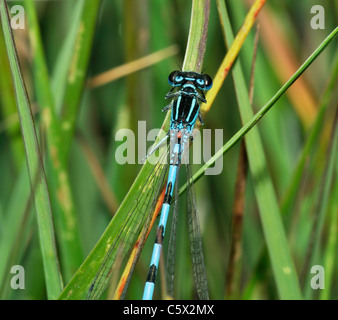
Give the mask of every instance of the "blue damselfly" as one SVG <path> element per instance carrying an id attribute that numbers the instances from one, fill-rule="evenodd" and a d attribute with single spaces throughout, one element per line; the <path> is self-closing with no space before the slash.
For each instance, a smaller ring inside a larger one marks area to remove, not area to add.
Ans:
<path id="1" fill-rule="evenodd" d="M 171 110 L 170 128 L 166 137 L 152 149 L 148 156 L 160 148 L 165 140 L 169 138 L 169 144 L 162 153 L 157 163 L 150 172 L 146 182 L 140 189 L 139 194 L 130 205 L 130 209 L 124 226 L 117 237 L 113 240 L 107 253 L 90 287 L 87 298 L 92 299 L 100 297 L 106 288 L 114 271 L 113 264 L 116 268 L 117 255 L 116 250 L 113 250 L 115 246 L 119 246 L 122 252 L 126 246 L 123 239 L 127 232 L 140 233 L 139 240 L 139 249 L 140 251 L 147 236 L 146 231 L 150 224 L 152 213 L 156 204 L 156 200 L 169 170 L 163 203 L 161 207 L 161 213 L 159 225 L 156 234 L 156 239 L 144 293 L 143 299 L 152 299 L 157 270 L 168 216 L 172 200 L 174 198 L 173 228 L 169 242 L 167 270 L 168 288 L 169 295 L 173 293 L 175 241 L 177 214 L 178 208 L 177 204 L 178 196 L 178 176 L 181 165 L 187 162 L 189 144 L 192 139 L 192 134 L 197 118 L 202 122 L 200 114 L 200 103 L 207 102 L 203 92 L 209 90 L 212 85 L 212 79 L 208 75 L 190 71 L 173 71 L 168 78 L 169 84 L 173 87 L 164 98 L 173 100 L 164 110 Z M 190 184 L 191 168 L 187 165 L 188 195 L 188 203 L 189 213 L 188 224 L 189 228 L 188 232 L 190 241 L 193 264 L 193 273 L 198 296 L 202 299 L 208 299 L 208 294 L 201 239 L 193 189 Z M 136 221 L 135 216 L 137 212 L 145 212 L 146 216 L 142 223 Z M 137 253 L 133 262 L 134 267 L 139 254 Z M 169 155 L 169 166 L 164 163 Z"/>
<path id="2" fill-rule="evenodd" d="M 169 76 L 169 84 L 174 88 L 166 95 L 166 99 L 174 99 L 173 103 L 164 109 L 171 109 L 171 121 L 169 133 L 171 150 L 170 153 L 170 164 L 166 189 L 165 196 L 162 207 L 159 225 L 157 229 L 155 242 L 148 275 L 143 295 L 143 299 L 152 299 L 157 271 L 165 232 L 166 225 L 174 190 L 178 190 L 177 184 L 179 171 L 182 162 L 187 156 L 187 152 L 193 129 L 198 117 L 202 123 L 200 112 L 200 102 L 206 102 L 203 91 L 209 90 L 212 85 L 212 81 L 209 75 L 192 72 L 173 71 Z M 204 273 L 204 262 L 203 258 L 198 258 L 201 265 L 197 267 L 198 271 L 194 269 L 194 274 L 197 291 L 200 298 L 208 298 L 206 281 L 206 277 Z M 200 236 L 193 235 L 190 239 L 192 247 L 196 246 L 196 249 L 201 250 Z M 191 230 L 188 235 L 199 231 L 198 223 L 192 228 L 191 223 L 193 223 L 192 218 L 190 222 Z M 189 208 L 195 212 L 195 202 L 190 190 L 189 195 L 193 205 Z M 176 220 L 177 212 L 177 205 L 175 205 L 174 212 L 174 220 Z M 195 247 L 192 251 L 193 260 L 195 253 Z M 197 261 L 193 261 L 193 267 L 196 266 Z M 194 212 L 194 224 L 197 217 Z M 181 88 L 174 92 L 175 88 Z M 196 253 L 200 255 L 201 251 Z"/>

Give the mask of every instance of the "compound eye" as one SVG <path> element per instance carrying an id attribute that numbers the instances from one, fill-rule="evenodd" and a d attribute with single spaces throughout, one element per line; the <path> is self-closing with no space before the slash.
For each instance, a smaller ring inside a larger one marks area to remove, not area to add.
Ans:
<path id="1" fill-rule="evenodd" d="M 180 75 L 180 71 L 176 70 L 172 72 L 171 72 L 168 78 L 168 81 L 171 86 L 175 86 L 177 81 L 177 78 L 184 78 Z"/>
<path id="2" fill-rule="evenodd" d="M 198 78 L 196 81 L 197 85 L 201 87 L 204 87 L 205 83 L 205 80 L 202 78 Z"/>
<path id="3" fill-rule="evenodd" d="M 183 81 L 184 77 L 180 75 L 177 75 L 175 78 L 175 82 L 177 82 L 178 83 Z"/>
<path id="4" fill-rule="evenodd" d="M 213 84 L 212 79 L 209 75 L 205 74 L 203 75 L 204 83 L 204 90 L 208 90 L 211 89 L 211 88 Z"/>

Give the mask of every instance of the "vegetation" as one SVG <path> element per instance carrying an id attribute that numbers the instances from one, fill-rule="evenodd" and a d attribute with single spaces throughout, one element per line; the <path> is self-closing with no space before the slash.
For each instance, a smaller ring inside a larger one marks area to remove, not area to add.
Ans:
<path id="1" fill-rule="evenodd" d="M 200 129 L 222 130 L 223 148 L 217 151 L 212 137 L 212 158 L 193 165 L 194 181 L 211 299 L 338 299 L 337 238 L 338 217 L 337 150 L 337 78 L 338 70 L 336 1 L 322 3 L 325 20 L 324 29 L 314 29 L 313 20 L 319 13 L 310 11 L 317 3 L 313 0 L 288 1 L 210 0 L 176 1 L 104 1 L 94 0 L 52 1 L 0 1 L 0 287 L 0 298 L 8 299 L 84 299 L 107 251 L 113 246 L 115 262 L 110 292 L 121 289 L 120 273 L 141 235 L 147 235 L 147 222 L 152 213 L 144 209 L 138 211 L 130 223 L 126 218 L 153 168 L 149 163 L 141 166 L 137 148 L 143 143 L 138 121 L 145 121 L 147 132 L 154 128 L 168 129 L 169 117 L 160 111 L 166 106 L 165 95 L 170 89 L 167 80 L 170 71 L 180 69 L 207 73 L 213 77 L 214 85 L 206 97 L 208 101 L 202 108 L 204 124 Z M 176 259 L 175 299 L 195 299 L 186 222 L 184 177 L 182 177 Z M 152 229 L 134 269 L 125 269 L 132 275 L 125 298 L 141 299 L 155 235 Z M 118 164 L 115 153 L 122 143 L 117 134 L 126 127 L 136 134 L 135 163 Z M 166 299 L 164 268 L 162 263 L 155 293 L 155 299 Z M 24 290 L 13 289 L 13 277 L 16 282 L 14 265 L 24 266 Z M 15 29 L 19 11 L 10 11 L 16 4 L 24 9 L 25 29 Z M 205 171 L 217 158 L 224 168 L 219 175 L 205 175 Z M 146 192 L 161 191 L 159 179 L 154 180 Z M 127 227 L 124 238 L 117 238 L 123 225 Z M 326 289 L 314 289 L 322 282 Z M 147 141 L 148 149 L 154 141 Z"/>

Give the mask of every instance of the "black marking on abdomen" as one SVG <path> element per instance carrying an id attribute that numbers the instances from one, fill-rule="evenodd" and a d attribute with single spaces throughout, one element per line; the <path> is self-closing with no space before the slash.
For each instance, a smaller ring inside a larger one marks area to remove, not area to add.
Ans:
<path id="1" fill-rule="evenodd" d="M 155 265 L 156 264 L 152 264 L 150 267 L 147 277 L 147 280 L 145 281 L 155 283 L 156 277 L 157 269 Z"/>
<path id="2" fill-rule="evenodd" d="M 172 186 L 172 182 L 169 182 L 167 188 L 167 189 L 163 202 L 164 203 L 170 204 L 171 200 L 171 194 Z"/>
<path id="3" fill-rule="evenodd" d="M 157 229 L 156 234 L 155 243 L 162 245 L 163 243 L 164 233 L 164 229 L 163 225 L 160 225 Z"/>

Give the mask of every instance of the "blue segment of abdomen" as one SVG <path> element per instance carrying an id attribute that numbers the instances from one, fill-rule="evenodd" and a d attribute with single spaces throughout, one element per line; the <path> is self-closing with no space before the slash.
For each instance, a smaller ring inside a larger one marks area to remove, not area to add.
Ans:
<path id="1" fill-rule="evenodd" d="M 168 191 L 169 192 L 170 194 L 169 200 L 172 197 L 175 184 L 178 167 L 177 165 L 170 165 L 169 170 L 167 185 L 166 190 L 166 195 Z M 163 228 L 163 233 L 165 232 L 165 228 L 167 220 L 169 213 L 170 207 L 170 203 L 163 203 L 161 211 L 161 214 L 159 223 L 160 227 L 162 224 Z M 171 182 L 172 187 L 170 191 L 168 189 L 168 187 Z"/>

